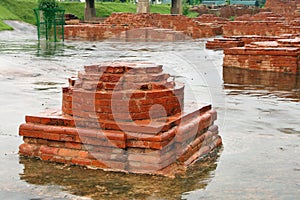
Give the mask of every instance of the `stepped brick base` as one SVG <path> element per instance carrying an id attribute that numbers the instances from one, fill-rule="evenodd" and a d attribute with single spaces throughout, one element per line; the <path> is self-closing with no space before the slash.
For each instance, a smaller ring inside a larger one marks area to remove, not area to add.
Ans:
<path id="1" fill-rule="evenodd" d="M 207 49 L 221 50 L 222 49 L 236 47 L 240 47 L 244 46 L 244 42 L 238 39 L 234 38 L 217 38 L 211 41 L 207 41 L 206 46 Z"/>
<path id="2" fill-rule="evenodd" d="M 173 81 L 168 74 L 163 73 L 162 66 L 149 63 L 118 63 L 103 63 L 99 65 L 85 66 L 85 71 L 79 72 L 78 79 L 69 79 L 69 87 L 63 89 L 63 100 L 62 111 L 56 110 L 48 110 L 38 115 L 26 116 L 26 123 L 21 125 L 19 131 L 25 142 L 20 147 L 20 154 L 39 158 L 43 160 L 94 167 L 107 170 L 137 173 L 158 174 L 169 176 L 184 172 L 189 165 L 221 146 L 222 142 L 221 138 L 218 134 L 218 128 L 214 123 L 217 117 L 216 112 L 208 105 L 199 108 L 184 102 L 184 85 Z"/>

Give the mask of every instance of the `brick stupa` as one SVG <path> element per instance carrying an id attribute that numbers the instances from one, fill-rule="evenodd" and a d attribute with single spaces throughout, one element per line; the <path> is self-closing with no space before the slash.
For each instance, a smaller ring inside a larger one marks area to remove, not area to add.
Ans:
<path id="1" fill-rule="evenodd" d="M 113 62 L 96 65 L 85 66 L 85 70 L 78 73 L 78 78 L 69 78 L 69 87 L 63 88 L 62 110 L 48 110 L 37 115 L 26 116 L 26 123 L 21 125 L 19 131 L 25 142 L 20 145 L 20 154 L 55 162 L 80 165 L 108 170 L 137 173 L 158 174 L 169 176 L 173 176 L 177 173 L 185 171 L 189 165 L 193 164 L 202 157 L 218 149 L 223 142 L 218 134 L 218 127 L 214 125 L 217 115 L 210 105 L 200 107 L 184 102 L 184 85 L 175 81 L 170 75 L 163 72 L 162 66 L 144 62 Z"/>

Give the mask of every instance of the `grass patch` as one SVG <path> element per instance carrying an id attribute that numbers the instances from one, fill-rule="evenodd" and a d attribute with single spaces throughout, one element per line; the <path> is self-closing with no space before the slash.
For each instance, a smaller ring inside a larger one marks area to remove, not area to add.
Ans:
<path id="1" fill-rule="evenodd" d="M 117 12 L 128 13 L 136 13 L 137 5 L 130 3 L 124 3 L 104 2 L 98 2 L 100 3 L 95 3 L 97 17 L 108 17 L 113 13 Z M 65 9 L 66 13 L 70 13 L 76 15 L 79 19 L 83 19 L 84 17 L 84 13 L 85 3 L 69 2 L 61 2 L 59 5 Z M 169 14 L 170 12 L 170 5 L 151 5 L 150 11 L 153 13 Z"/>
<path id="2" fill-rule="evenodd" d="M 190 18 L 194 18 L 198 17 L 199 13 L 195 12 L 188 12 L 186 16 Z"/>
<path id="3" fill-rule="evenodd" d="M 107 17 L 111 15 L 111 14 L 115 12 L 130 13 L 135 13 L 136 11 L 136 6 L 135 4 L 127 3 L 117 3 L 107 2 L 103 2 L 101 3 L 96 3 L 96 10 L 97 16 L 102 17 Z"/>
<path id="4" fill-rule="evenodd" d="M 33 10 L 33 8 L 37 7 L 37 1 L 35 0 L 1 0 L 0 2 L 0 6 L 4 7 L 5 8 L 11 13 L 12 13 L 19 18 L 18 19 L 31 24 L 35 24 L 35 18 Z M 7 19 L 9 18 L 5 18 L 3 19 Z"/>
<path id="5" fill-rule="evenodd" d="M 60 5 L 59 6 L 63 8 L 64 10 L 65 8 L 65 13 L 70 13 L 76 15 L 79 19 L 83 20 L 84 19 L 84 15 L 85 3 L 73 2 L 62 2 L 58 4 Z"/>
<path id="6" fill-rule="evenodd" d="M 170 9 L 171 9 L 170 5 L 164 4 L 159 4 L 161 5 L 156 4 L 154 5 L 152 4 L 150 8 L 150 12 L 153 13 L 168 14 L 172 13 L 171 12 Z"/>
<path id="7" fill-rule="evenodd" d="M 9 26 L 2 21 L 0 19 L 0 31 L 7 30 L 13 30 L 13 28 Z"/>
<path id="8" fill-rule="evenodd" d="M 12 20 L 19 19 L 16 15 L 12 13 L 4 7 L 0 5 L 0 20 Z"/>
<path id="9" fill-rule="evenodd" d="M 0 30 L 13 30 L 13 28 L 4 23 L 2 20 L 15 20 L 19 19 L 19 18 L 4 7 L 0 5 Z"/>

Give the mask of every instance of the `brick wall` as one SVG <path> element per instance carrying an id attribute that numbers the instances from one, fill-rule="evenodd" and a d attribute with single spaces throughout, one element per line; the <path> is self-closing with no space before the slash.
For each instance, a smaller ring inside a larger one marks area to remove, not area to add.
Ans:
<path id="1" fill-rule="evenodd" d="M 275 91 L 290 91 L 299 89 L 300 83 L 299 76 L 289 74 L 269 72 L 263 71 L 252 70 L 248 70 L 237 68 L 232 68 L 225 67 L 223 70 L 223 76 L 224 84 L 226 89 L 236 89 L 240 90 L 242 87 L 246 87 L 248 90 L 250 85 L 252 89 L 256 90 L 256 89 L 260 90 L 264 88 L 270 88 Z M 289 93 L 288 98 L 296 98 L 300 95 L 296 92 Z M 286 98 L 285 93 L 276 93 L 276 95 Z"/>
<path id="2" fill-rule="evenodd" d="M 289 23 L 285 18 L 280 15 L 268 12 L 264 12 L 266 13 L 260 13 L 251 17 L 241 17 L 236 20 L 240 20 L 241 21 L 236 21 L 228 22 L 223 28 L 223 32 L 224 36 L 229 37 L 229 36 L 246 35 L 272 36 L 276 36 L 284 34 L 298 34 L 300 29 L 299 26 L 295 26 Z"/>
<path id="3" fill-rule="evenodd" d="M 224 49 L 224 54 L 223 67 L 232 67 L 263 71 L 269 71 L 286 73 L 291 74 L 300 74 L 300 63 L 299 58 L 300 48 L 300 42 L 299 37 L 295 39 L 280 39 L 276 41 L 258 42 L 254 42 L 250 44 L 243 47 L 239 47 Z"/>
<path id="4" fill-rule="evenodd" d="M 223 38 L 216 38 L 213 40 L 207 41 L 206 44 L 206 48 L 209 49 L 218 50 L 222 50 L 227 48 L 238 47 L 242 47 L 245 45 L 255 42 L 275 41 L 276 41 L 280 39 L 292 39 L 300 35 L 288 34 L 283 34 L 285 35 L 273 36 L 265 36 L 251 35 L 231 36 Z"/>
<path id="5" fill-rule="evenodd" d="M 142 14 L 120 13 L 114 13 L 101 24 L 87 24 L 69 25 L 65 26 L 65 39 L 77 39 L 98 40 L 117 37 L 124 31 L 143 28 L 148 27 L 152 27 L 155 29 L 169 29 L 181 32 L 190 37 L 193 38 L 212 37 L 219 34 L 222 34 L 222 29 L 219 25 L 212 23 L 203 23 L 192 19 L 182 15 L 173 15 L 151 14 Z"/>

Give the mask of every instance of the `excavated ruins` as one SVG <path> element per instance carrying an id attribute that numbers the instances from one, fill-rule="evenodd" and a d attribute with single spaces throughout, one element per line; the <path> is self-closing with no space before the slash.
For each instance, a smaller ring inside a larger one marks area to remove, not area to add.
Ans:
<path id="1" fill-rule="evenodd" d="M 209 105 L 199 107 L 189 102 L 184 102 L 184 85 L 171 78 L 169 74 L 164 73 L 162 66 L 151 63 L 139 62 L 115 62 L 93 65 L 84 67 L 84 71 L 78 73 L 78 77 L 69 79 L 69 87 L 63 88 L 62 110 L 48 110 L 37 115 L 26 116 L 26 122 L 20 126 L 20 134 L 25 141 L 20 147 L 20 154 L 55 162 L 87 166 L 108 170 L 137 173 L 156 174 L 167 176 L 173 176 L 184 171 L 191 165 L 204 156 L 216 151 L 223 143 L 218 133 L 218 128 L 214 123 L 217 117 L 216 111 Z M 224 49 L 224 67 L 280 72 L 290 74 L 300 74 L 299 59 L 300 40 L 299 36 L 300 24 L 299 12 L 300 1 L 273 0 L 266 3 L 266 7 L 274 12 L 261 12 L 253 16 L 242 16 L 230 21 L 211 15 L 206 15 L 193 19 L 180 15 L 138 14 L 119 13 L 113 15 L 100 24 L 79 24 L 65 26 L 65 39 L 101 40 L 110 38 L 115 39 L 149 41 L 175 41 L 193 38 L 213 37 L 223 34 L 224 38 L 218 38 L 207 42 L 206 47 L 210 49 Z"/>
<path id="2" fill-rule="evenodd" d="M 292 1 L 279 0 L 275 1 L 267 1 L 266 6 L 273 12 L 262 12 L 252 16 L 247 15 L 239 17 L 223 26 L 223 34 L 224 38 L 217 38 L 206 43 L 206 49 L 224 50 L 224 54 L 223 67 L 229 67 L 240 68 L 253 70 L 278 72 L 292 74 L 300 74 L 299 56 L 300 51 L 299 47 L 300 15 L 300 1 Z"/>

